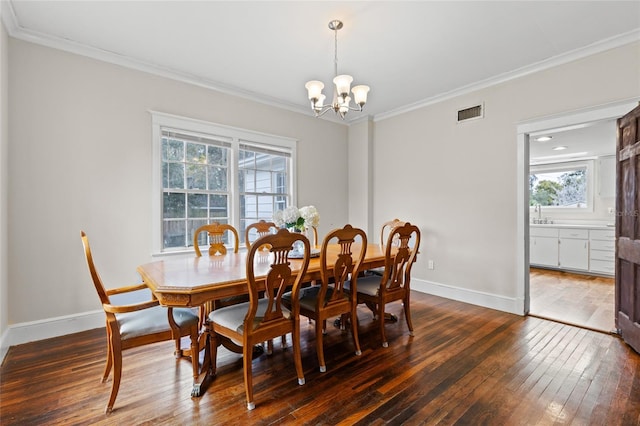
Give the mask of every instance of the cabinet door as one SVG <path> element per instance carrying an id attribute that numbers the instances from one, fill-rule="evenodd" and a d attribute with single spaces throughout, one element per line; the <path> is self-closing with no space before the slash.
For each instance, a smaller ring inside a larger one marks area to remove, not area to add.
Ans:
<path id="1" fill-rule="evenodd" d="M 535 236 L 530 238 L 530 264 L 534 265 L 554 267 L 558 267 L 558 241 L 557 237 L 543 237 Z"/>
<path id="2" fill-rule="evenodd" d="M 559 243 L 559 265 L 561 268 L 581 270 L 587 270 L 588 268 L 589 257 L 588 240 L 584 239 L 576 239 L 560 238 Z"/>

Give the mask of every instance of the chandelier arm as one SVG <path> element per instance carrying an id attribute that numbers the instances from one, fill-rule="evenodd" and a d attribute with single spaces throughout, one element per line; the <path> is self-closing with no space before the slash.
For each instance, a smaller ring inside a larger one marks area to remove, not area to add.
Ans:
<path id="1" fill-rule="evenodd" d="M 316 110 L 315 115 L 316 117 L 320 117 L 330 110 L 331 110 L 334 108 L 330 105 L 325 105 L 318 113 Z"/>
<path id="2" fill-rule="evenodd" d="M 353 107 L 350 105 L 347 106 L 349 110 L 354 111 L 362 112 L 363 110 L 364 109 L 360 106 L 361 105 L 355 104 L 359 106 L 355 107 Z"/>

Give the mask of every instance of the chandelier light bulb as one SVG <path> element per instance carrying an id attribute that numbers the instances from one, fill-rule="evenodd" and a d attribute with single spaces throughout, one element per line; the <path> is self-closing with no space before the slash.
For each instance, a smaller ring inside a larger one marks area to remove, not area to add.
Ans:
<path id="1" fill-rule="evenodd" d="M 370 89 L 370 87 L 365 85 L 359 85 L 352 88 L 352 92 L 354 96 L 354 100 L 356 104 L 357 104 L 362 108 L 366 102 L 367 100 L 367 95 Z"/>
<path id="2" fill-rule="evenodd" d="M 313 80 L 306 83 L 305 87 L 308 91 L 308 98 L 311 100 L 316 99 L 317 101 L 321 95 L 321 93 L 324 87 L 324 83 L 320 82 L 322 81 Z"/>
<path id="3" fill-rule="evenodd" d="M 338 75 L 332 80 L 336 86 L 337 94 L 344 98 L 349 94 L 350 90 L 350 86 L 353 80 L 353 77 L 349 75 Z"/>

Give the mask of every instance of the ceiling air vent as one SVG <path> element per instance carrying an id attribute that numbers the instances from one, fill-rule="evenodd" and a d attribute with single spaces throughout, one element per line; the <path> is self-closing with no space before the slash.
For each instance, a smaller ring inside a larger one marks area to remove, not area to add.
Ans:
<path id="1" fill-rule="evenodd" d="M 462 122 L 475 119 L 483 118 L 483 104 L 478 105 L 458 110 L 457 115 L 457 122 Z"/>

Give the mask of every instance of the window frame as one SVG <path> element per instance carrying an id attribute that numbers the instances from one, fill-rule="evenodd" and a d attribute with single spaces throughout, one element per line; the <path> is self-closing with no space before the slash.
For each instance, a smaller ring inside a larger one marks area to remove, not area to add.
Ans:
<path id="1" fill-rule="evenodd" d="M 151 222 L 152 244 L 152 256 L 175 254 L 190 252 L 193 248 L 163 249 L 163 220 L 162 201 L 163 193 L 162 170 L 162 132 L 164 128 L 189 133 L 195 133 L 231 144 L 230 157 L 227 164 L 230 169 L 228 187 L 231 197 L 229 215 L 229 223 L 240 230 L 240 191 L 238 191 L 238 161 L 240 145 L 246 145 L 260 147 L 273 151 L 279 151 L 290 155 L 290 168 L 289 185 L 291 189 L 290 200 L 290 205 L 296 205 L 297 193 L 297 140 L 293 138 L 268 134 L 171 114 L 155 111 L 149 111 L 152 117 L 152 218 Z"/>
<path id="2" fill-rule="evenodd" d="M 529 168 L 529 177 L 533 174 L 548 172 L 560 172 L 574 170 L 582 168 L 586 168 L 587 195 L 586 193 L 587 207 L 582 207 L 545 206 L 541 206 L 547 211 L 562 212 L 570 212 L 578 214 L 594 212 L 595 196 L 594 198 L 595 191 L 594 187 L 595 183 L 595 170 L 593 157 L 579 160 L 550 162 L 540 163 L 532 163 Z M 534 212 L 536 206 L 530 206 L 530 212 Z M 528 195 L 530 200 L 531 193 Z"/>

